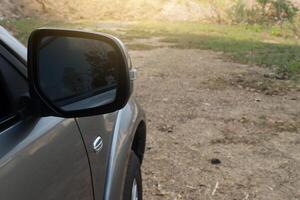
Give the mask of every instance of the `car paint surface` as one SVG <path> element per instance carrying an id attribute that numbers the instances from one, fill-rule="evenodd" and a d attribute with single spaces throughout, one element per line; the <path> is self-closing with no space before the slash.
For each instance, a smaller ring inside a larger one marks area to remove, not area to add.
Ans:
<path id="1" fill-rule="evenodd" d="M 0 133 L 0 144 L 6 144 L 0 147 L 0 199 L 8 199 L 12 200 L 21 199 L 81 199 L 85 200 L 92 199 L 98 200 L 103 199 L 121 199 L 126 168 L 131 147 L 136 130 L 140 122 L 145 120 L 145 114 L 132 96 L 126 106 L 122 109 L 113 113 L 102 115 L 73 119 L 66 119 L 54 117 L 31 118 L 19 122 L 12 127 Z M 27 60 L 27 52 L 25 47 L 15 39 L 4 29 L 0 27 L 0 41 L 9 47 L 23 63 Z M 92 149 L 92 142 L 98 135 L 103 139 L 104 145 L 100 153 L 95 153 Z M 26 76 L 26 67 L 17 66 L 18 70 Z"/>
<path id="2" fill-rule="evenodd" d="M 91 178 L 88 161 L 83 142 L 74 119 L 66 119 L 50 117 L 36 119 L 29 119 L 25 121 L 21 121 L 14 125 L 10 128 L 0 133 L 0 150 L 1 154 L 0 161 L 0 199 L 9 199 L 13 200 L 22 199 L 43 199 L 47 200 L 60 198 L 68 200 L 75 199 L 92 200 L 93 195 Z"/>
<path id="3" fill-rule="evenodd" d="M 121 198 L 125 176 L 125 172 L 131 150 L 132 143 L 134 138 L 134 134 L 136 131 L 140 122 L 145 121 L 145 114 L 139 104 L 135 100 L 134 98 L 131 98 L 128 103 L 123 109 L 118 112 L 118 114 L 112 140 L 111 147 L 112 152 L 110 154 L 109 165 L 107 175 L 108 176 L 107 181 L 105 197 L 106 200 L 113 199 L 121 199 Z"/>

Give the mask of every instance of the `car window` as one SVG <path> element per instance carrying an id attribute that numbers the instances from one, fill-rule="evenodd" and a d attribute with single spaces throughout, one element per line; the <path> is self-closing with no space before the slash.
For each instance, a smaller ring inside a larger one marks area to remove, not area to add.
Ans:
<path id="1" fill-rule="evenodd" d="M 7 87 L 4 80 L 3 75 L 0 70 L 0 94 L 1 92 L 0 101 L 0 121 L 1 121 L 7 117 L 11 114 L 11 104 L 10 106 L 9 96 L 7 91 Z M 1 67 L 1 56 L 0 58 L 0 69 Z"/>
<path id="2" fill-rule="evenodd" d="M 9 117 L 17 113 L 18 108 L 18 104 L 21 96 L 24 96 L 28 91 L 28 86 L 26 80 L 17 72 L 13 66 L 13 64 L 1 54 L 0 55 L 0 109 L 0 122 Z"/>

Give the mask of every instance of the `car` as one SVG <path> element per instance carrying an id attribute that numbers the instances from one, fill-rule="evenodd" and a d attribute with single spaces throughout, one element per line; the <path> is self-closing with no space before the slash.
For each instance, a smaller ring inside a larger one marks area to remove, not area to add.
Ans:
<path id="1" fill-rule="evenodd" d="M 0 88 L 1 92 L 0 105 L 0 200 L 95 200 L 142 199 L 142 189 L 141 166 L 144 155 L 146 139 L 146 120 L 144 111 L 133 96 L 133 84 L 136 74 L 125 46 L 118 38 L 107 34 L 64 29 L 46 28 L 37 29 L 30 34 L 27 49 L 4 28 L 0 26 Z"/>

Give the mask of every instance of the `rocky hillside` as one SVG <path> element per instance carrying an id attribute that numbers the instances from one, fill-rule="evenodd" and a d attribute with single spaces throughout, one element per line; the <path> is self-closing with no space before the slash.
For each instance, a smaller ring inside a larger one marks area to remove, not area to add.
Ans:
<path id="1" fill-rule="evenodd" d="M 71 20 L 75 19 L 86 19 L 90 20 L 97 19 L 134 20 L 141 19 L 155 19 L 189 21 L 210 20 L 224 18 L 224 13 L 227 12 L 230 7 L 236 0 L 58 0 L 0 0 L 0 18 L 22 17 L 31 16 L 41 16 L 52 17 Z M 244 0 L 246 3 L 251 5 L 255 0 Z M 300 0 L 291 0 L 293 1 L 300 6 Z"/>
<path id="2" fill-rule="evenodd" d="M 125 0 L 59 0 L 61 1 L 53 0 L 0 0 L 0 18 L 22 17 L 31 16 L 49 16 L 67 19 L 117 19 L 121 20 L 152 19 L 183 20 L 183 21 L 188 20 L 193 21 L 207 19 L 215 15 L 214 5 L 210 2 L 205 0 Z M 220 2 L 227 1 L 231 1 L 229 0 L 223 0 Z"/>

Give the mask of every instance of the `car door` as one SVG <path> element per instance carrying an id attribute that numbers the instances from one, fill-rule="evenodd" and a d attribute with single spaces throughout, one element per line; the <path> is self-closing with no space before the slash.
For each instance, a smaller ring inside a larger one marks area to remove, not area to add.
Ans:
<path id="1" fill-rule="evenodd" d="M 75 119 L 67 119 L 55 117 L 43 117 L 41 118 L 19 115 L 15 104 L 18 97 L 28 90 L 26 79 L 19 74 L 13 67 L 20 64 L 16 59 L 10 59 L 14 56 L 5 51 L 4 55 L 10 55 L 10 57 L 4 57 L 2 53 L 4 48 L 0 46 L 0 73 L 2 74 L 0 84 L 1 95 L 0 106 L 0 200 L 18 200 L 22 199 L 35 200 L 93 200 L 93 189 L 89 163 L 85 146 L 80 133 Z"/>
<path id="2" fill-rule="evenodd" d="M 83 137 L 87 147 L 87 151 L 89 156 L 93 178 L 95 200 L 100 200 L 104 199 L 104 193 L 106 177 L 108 166 L 109 158 L 109 154 L 111 150 L 111 142 L 113 134 L 113 129 L 116 121 L 117 111 L 112 113 L 90 117 L 78 118 L 77 121 L 79 126 Z M 94 150 L 94 144 L 98 138 L 101 140 L 103 146 L 98 150 Z"/>

